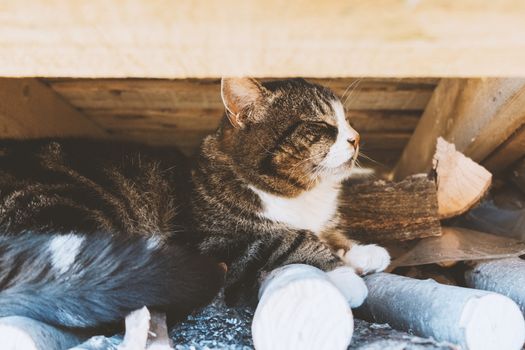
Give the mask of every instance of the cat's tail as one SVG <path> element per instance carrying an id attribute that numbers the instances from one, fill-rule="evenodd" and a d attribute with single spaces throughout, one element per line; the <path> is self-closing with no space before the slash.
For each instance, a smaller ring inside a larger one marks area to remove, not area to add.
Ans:
<path id="1" fill-rule="evenodd" d="M 80 328 L 89 328 L 112 324 L 121 320 L 131 311 L 146 306 L 168 311 L 168 315 L 180 317 L 210 302 L 222 286 L 224 272 L 218 264 L 181 246 L 161 243 L 153 238 L 146 238 L 135 236 L 112 236 L 105 234 L 78 235 L 73 233 L 62 235 L 44 234 L 28 232 L 17 236 L 0 236 L 0 316 L 25 316 L 53 325 Z"/>

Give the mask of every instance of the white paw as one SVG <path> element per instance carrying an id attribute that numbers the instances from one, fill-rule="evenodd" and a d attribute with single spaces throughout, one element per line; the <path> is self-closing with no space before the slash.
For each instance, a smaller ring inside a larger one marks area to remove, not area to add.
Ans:
<path id="1" fill-rule="evenodd" d="M 349 267 L 340 267 L 327 273 L 330 280 L 335 285 L 348 301 L 350 307 L 355 308 L 360 306 L 366 298 L 368 294 L 368 289 L 363 279 L 355 273 L 353 269 Z"/>
<path id="2" fill-rule="evenodd" d="M 390 256 L 388 252 L 385 248 L 372 244 L 370 245 L 353 245 L 351 249 L 345 254 L 343 258 L 347 265 L 352 267 L 360 274 L 366 274 L 384 271 L 390 263 Z"/>

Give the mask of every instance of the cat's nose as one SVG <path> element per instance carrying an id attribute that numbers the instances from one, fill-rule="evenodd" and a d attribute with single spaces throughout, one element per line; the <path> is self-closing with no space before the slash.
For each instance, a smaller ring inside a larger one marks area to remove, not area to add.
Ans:
<path id="1" fill-rule="evenodd" d="M 348 143 L 354 147 L 355 148 L 357 148 L 359 144 L 360 138 L 359 134 L 355 133 L 357 134 L 353 135 L 347 139 Z"/>

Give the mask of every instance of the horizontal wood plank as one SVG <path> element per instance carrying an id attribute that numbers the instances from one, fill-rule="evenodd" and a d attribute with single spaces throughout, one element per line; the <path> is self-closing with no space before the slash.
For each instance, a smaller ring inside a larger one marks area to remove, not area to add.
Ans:
<path id="1" fill-rule="evenodd" d="M 99 138 L 107 136 L 106 130 L 100 128 L 83 114 L 73 108 L 51 89 L 36 79 L 18 79 L 0 78 L 0 138 L 30 138 L 53 137 L 92 137 Z"/>
<path id="2" fill-rule="evenodd" d="M 49 85 L 73 105 L 80 109 L 116 109 L 120 108 L 141 110 L 154 109 L 188 109 L 192 108 L 223 109 L 220 97 L 220 80 L 216 79 L 164 80 L 138 79 L 74 79 L 61 81 L 53 80 L 48 81 Z M 424 110 L 431 96 L 436 84 L 424 84 L 399 81 L 389 82 L 373 80 L 335 79 L 313 80 L 331 88 L 344 99 L 346 109 L 367 110 Z"/>
<path id="3" fill-rule="evenodd" d="M 119 77 L 199 78 L 242 75 L 283 77 L 290 76 L 334 77 L 355 76 L 435 77 L 446 76 L 525 76 L 525 2 L 517 0 L 483 1 L 467 0 L 417 1 L 391 0 L 371 1 L 367 0 L 287 1 L 278 0 L 256 1 L 229 0 L 218 2 L 210 1 L 126 0 L 112 3 L 104 0 L 80 1 L 19 0 L 2 2 L 0 29 L 0 76 Z"/>

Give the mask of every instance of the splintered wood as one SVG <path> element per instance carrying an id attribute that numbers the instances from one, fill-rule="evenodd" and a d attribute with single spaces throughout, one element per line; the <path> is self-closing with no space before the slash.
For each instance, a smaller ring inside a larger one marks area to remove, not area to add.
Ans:
<path id="1" fill-rule="evenodd" d="M 166 320 L 166 316 L 164 313 L 154 312 L 150 313 L 146 307 L 134 311 L 127 316 L 125 321 L 126 329 L 123 341 L 118 347 L 118 350 L 172 350 L 171 342 L 168 335 Z"/>
<path id="2" fill-rule="evenodd" d="M 437 176 L 437 188 L 438 212 L 440 219 L 445 219 L 462 214 L 478 203 L 488 190 L 490 186 L 492 177 L 491 173 L 484 168 L 456 150 L 454 144 L 449 143 L 440 137 L 437 141 L 437 145 L 436 152 L 433 159 L 433 166 Z"/>
<path id="3" fill-rule="evenodd" d="M 457 227 L 444 227 L 442 237 L 431 237 L 420 240 L 416 245 L 407 252 L 392 262 L 390 269 L 402 266 L 415 266 L 436 263 L 440 263 L 463 261 L 469 261 L 489 259 L 497 259 L 515 257 L 525 254 L 525 242 L 513 239 Z"/>
<path id="4" fill-rule="evenodd" d="M 347 230 L 352 233 L 352 237 L 366 242 L 370 241 L 379 242 L 404 240 L 441 235 L 441 229 L 438 214 L 437 196 L 435 183 L 425 175 L 415 175 L 397 183 L 381 181 L 367 182 L 346 186 L 344 190 L 342 209 L 343 219 Z"/>

